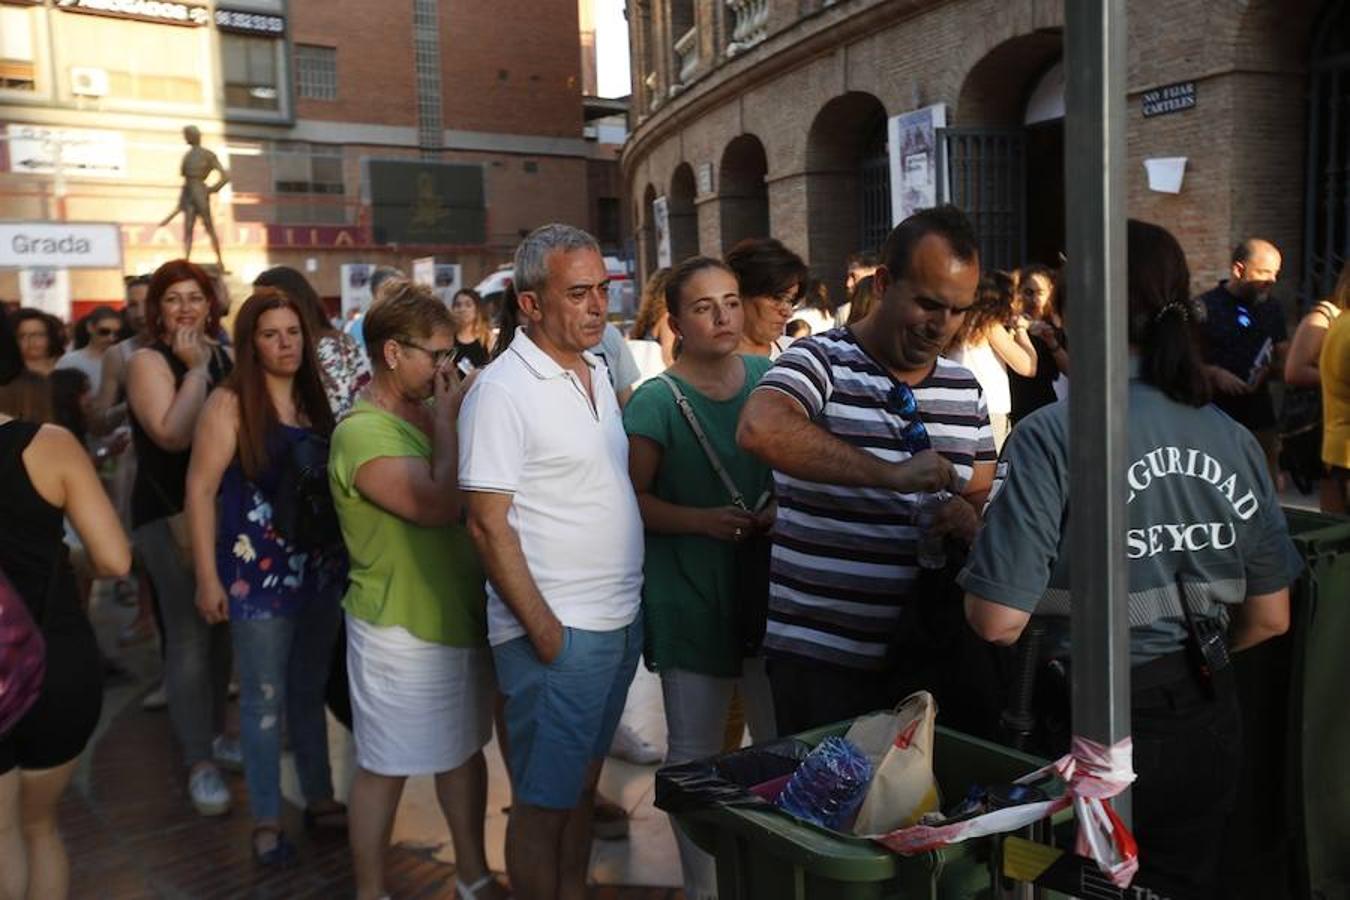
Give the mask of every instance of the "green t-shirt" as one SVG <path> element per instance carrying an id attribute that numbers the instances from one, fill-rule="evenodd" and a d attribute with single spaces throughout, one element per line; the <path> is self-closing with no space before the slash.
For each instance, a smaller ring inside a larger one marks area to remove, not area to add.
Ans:
<path id="1" fill-rule="evenodd" d="M 735 545 L 703 536 L 658 534 L 647 532 L 643 590 L 647 664 L 657 669 L 671 668 L 724 677 L 740 676 L 743 654 L 738 603 L 733 594 Z M 651 492 L 660 499 L 682 506 L 705 508 L 731 505 L 731 500 L 680 410 L 668 385 L 655 378 L 639 386 L 623 412 L 626 433 L 646 438 L 661 446 L 663 453 Z M 736 447 L 735 434 L 739 415 L 753 387 L 773 364 L 765 357 L 742 356 L 746 371 L 745 384 L 735 397 L 724 401 L 711 401 L 677 376 L 671 376 L 686 396 L 708 439 L 748 504 L 754 504 L 772 484 L 769 467 Z"/>
<path id="2" fill-rule="evenodd" d="M 486 647 L 485 575 L 464 526 L 427 527 L 416 525 L 381 508 L 360 494 L 354 485 L 356 473 L 363 464 L 379 457 L 431 457 L 429 436 L 405 420 L 361 400 L 333 432 L 329 469 L 330 483 L 350 561 L 350 579 L 343 606 L 351 615 L 377 626 L 401 626 L 416 637 L 429 642 L 458 647 Z"/>

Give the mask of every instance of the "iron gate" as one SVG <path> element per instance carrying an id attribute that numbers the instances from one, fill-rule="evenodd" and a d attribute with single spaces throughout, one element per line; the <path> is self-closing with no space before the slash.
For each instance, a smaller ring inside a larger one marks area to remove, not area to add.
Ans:
<path id="1" fill-rule="evenodd" d="M 887 120 L 882 115 L 874 126 L 861 150 L 859 186 L 860 190 L 859 205 L 860 215 L 858 247 L 877 253 L 892 228 L 890 169 L 887 145 Z"/>
<path id="2" fill-rule="evenodd" d="M 1025 138 L 1022 129 L 946 128 L 938 130 L 938 202 L 948 202 L 963 210 L 970 218 L 979 241 L 982 268 L 1010 270 L 1021 266 L 1025 258 Z"/>
<path id="3" fill-rule="evenodd" d="M 1304 302 L 1309 303 L 1330 294 L 1340 269 L 1350 254 L 1350 2 L 1335 0 L 1328 4 L 1315 31 L 1310 69 L 1310 103 L 1308 123 L 1308 156 L 1306 169 L 1304 243 Z"/>

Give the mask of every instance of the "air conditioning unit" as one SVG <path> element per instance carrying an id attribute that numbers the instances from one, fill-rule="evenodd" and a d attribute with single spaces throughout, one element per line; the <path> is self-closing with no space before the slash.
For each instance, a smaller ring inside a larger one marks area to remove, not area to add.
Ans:
<path id="1" fill-rule="evenodd" d="M 106 96 L 109 92 L 109 78 L 106 70 L 92 67 L 71 67 L 70 72 L 72 93 L 79 96 L 100 97 Z"/>

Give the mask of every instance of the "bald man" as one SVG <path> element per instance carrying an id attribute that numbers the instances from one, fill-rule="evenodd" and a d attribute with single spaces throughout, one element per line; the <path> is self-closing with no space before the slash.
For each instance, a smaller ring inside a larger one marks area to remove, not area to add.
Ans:
<path id="1" fill-rule="evenodd" d="M 1255 434 L 1266 455 L 1272 477 L 1278 485 L 1278 420 L 1268 380 L 1282 371 L 1282 361 L 1289 344 L 1284 313 L 1280 303 L 1270 297 L 1282 265 L 1281 253 L 1272 242 L 1253 237 L 1239 244 L 1232 253 L 1230 277 L 1197 299 L 1206 307 L 1207 317 L 1202 327 L 1205 338 L 1204 355 L 1216 405 Z"/>

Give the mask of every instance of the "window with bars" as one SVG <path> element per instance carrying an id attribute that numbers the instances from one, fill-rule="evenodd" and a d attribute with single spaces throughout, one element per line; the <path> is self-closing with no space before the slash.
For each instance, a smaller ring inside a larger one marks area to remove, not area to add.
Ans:
<path id="1" fill-rule="evenodd" d="M 313 45 L 297 44 L 295 48 L 297 91 L 299 97 L 307 99 L 322 100 L 337 100 L 337 81 L 336 48 Z"/>

